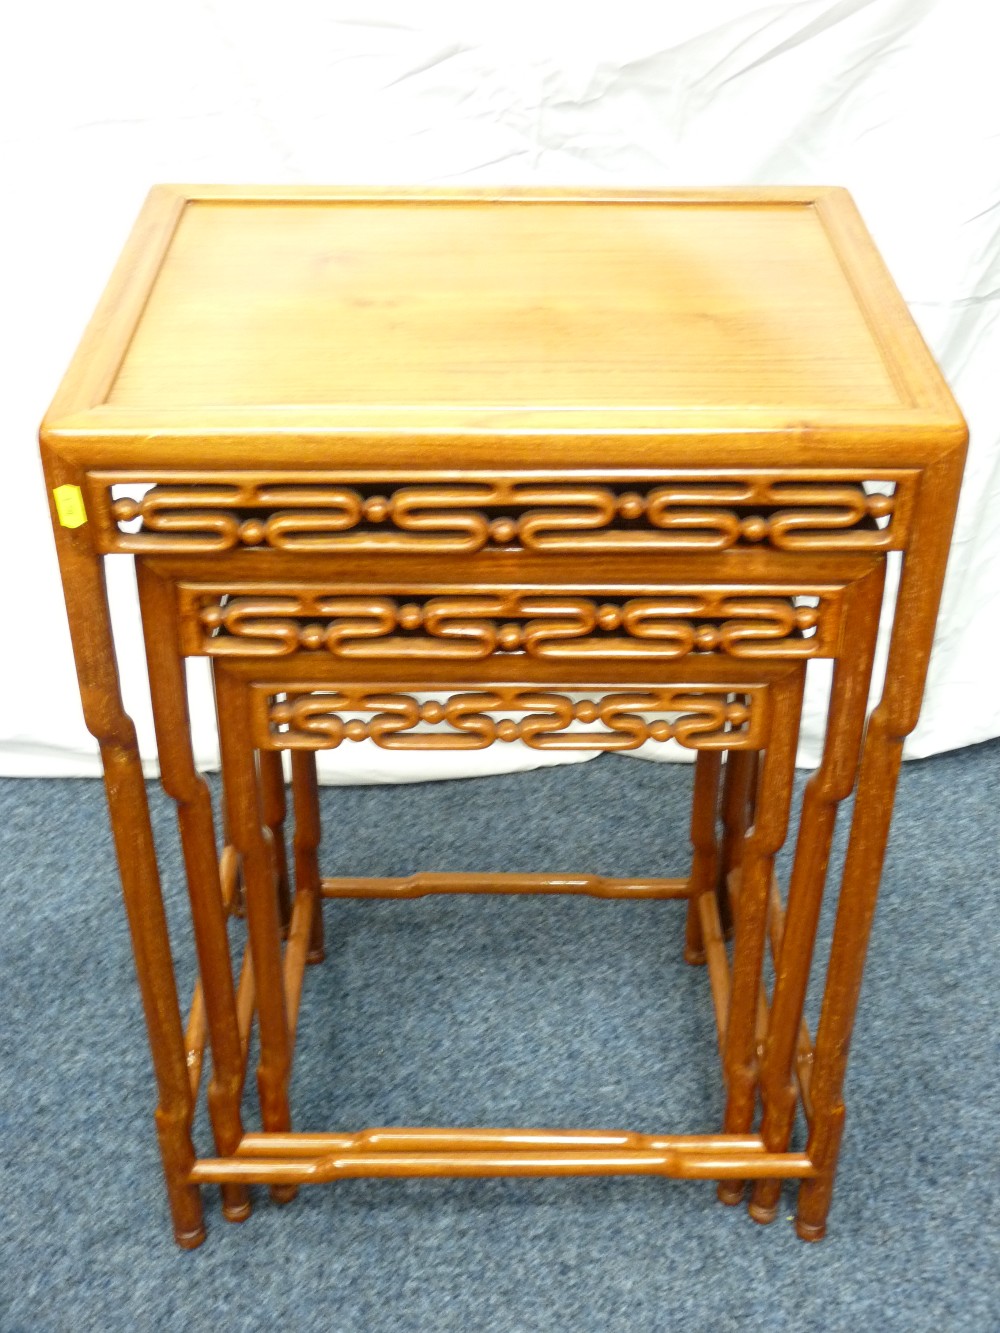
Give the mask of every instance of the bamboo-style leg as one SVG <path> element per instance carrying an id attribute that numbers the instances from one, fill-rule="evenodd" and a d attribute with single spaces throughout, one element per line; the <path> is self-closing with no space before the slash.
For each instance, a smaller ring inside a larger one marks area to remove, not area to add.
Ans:
<path id="1" fill-rule="evenodd" d="M 702 893 L 715 890 L 718 876 L 718 859 L 717 816 L 722 755 L 720 751 L 699 751 L 696 757 L 691 822 L 691 839 L 693 850 L 691 874 L 691 894 L 688 905 L 684 958 L 690 964 L 705 963 L 705 952 L 698 900 Z"/>
<path id="2" fill-rule="evenodd" d="M 757 784 L 756 770 L 758 763 L 757 751 L 735 750 L 727 754 L 723 784 L 721 813 L 722 827 L 721 852 L 718 861 L 717 891 L 720 920 L 728 939 L 732 929 L 732 915 L 728 891 L 728 878 L 730 873 L 741 865 L 744 852 L 744 839 L 751 817 L 750 797 Z"/>
<path id="3" fill-rule="evenodd" d="M 145 786 L 134 727 L 122 704 L 102 560 L 91 546 L 89 524 L 72 530 L 60 526 L 53 507 L 54 530 L 85 723 L 100 744 L 110 818 L 158 1092 L 155 1119 L 175 1237 L 180 1246 L 193 1249 L 205 1236 L 200 1190 L 190 1182 L 196 1155 L 191 1136 L 193 1104 L 185 1059 L 184 1037 Z M 43 450 L 48 491 L 61 484 L 79 484 L 80 478 L 47 451 Z"/>
<path id="4" fill-rule="evenodd" d="M 235 847 L 231 824 L 231 802 L 227 799 L 225 787 L 225 767 L 220 758 L 220 776 L 222 788 L 221 819 L 223 846 L 223 858 L 230 858 L 235 865 L 235 880 L 233 896 L 229 911 L 238 918 L 245 918 L 245 897 L 243 867 L 238 853 Z M 219 716 L 215 672 L 211 677 L 216 716 L 216 734 L 221 737 L 221 720 Z"/>
<path id="5" fill-rule="evenodd" d="M 258 756 L 260 779 L 260 796 L 263 822 L 269 842 L 278 894 L 279 913 L 283 934 L 287 934 L 291 913 L 291 903 L 284 826 L 287 812 L 284 775 L 281 754 L 276 751 L 261 750 Z"/>
<path id="6" fill-rule="evenodd" d="M 727 1095 L 724 1123 L 726 1133 L 749 1133 L 755 1112 L 757 1071 L 756 1030 L 765 939 L 768 899 L 775 855 L 784 842 L 788 824 L 805 671 L 798 669 L 772 687 L 773 726 L 760 771 L 757 811 L 743 849 L 741 886 L 734 941 L 730 999 L 723 1058 Z M 732 1204 L 741 1199 L 743 1186 L 740 1180 L 721 1180 L 718 1191 L 721 1201 Z"/>
<path id="7" fill-rule="evenodd" d="M 295 818 L 294 844 L 296 893 L 309 892 L 314 898 L 307 962 L 311 964 L 322 962 L 325 955 L 322 914 L 322 897 L 318 855 L 321 833 L 315 752 L 305 750 L 293 750 L 291 754 L 292 784 Z"/>
<path id="8" fill-rule="evenodd" d="M 240 1105 L 243 1087 L 243 1065 L 231 961 L 220 880 L 210 793 L 204 780 L 196 770 L 192 748 L 185 673 L 171 586 L 159 578 L 142 560 L 136 566 L 151 695 L 163 790 L 176 802 L 202 990 L 212 1054 L 212 1074 L 207 1097 L 214 1138 L 223 1156 L 235 1151 L 243 1135 Z M 246 1187 L 222 1186 L 223 1213 L 229 1221 L 244 1221 L 250 1214 L 250 1198 Z"/>
<path id="9" fill-rule="evenodd" d="M 851 793 L 857 774 L 884 584 L 884 568 L 880 567 L 845 592 L 844 616 L 852 654 L 835 662 L 823 758 L 804 793 L 781 947 L 775 968 L 775 982 L 761 1066 L 762 1119 L 761 1132 L 769 1151 L 785 1152 L 789 1147 L 797 1103 L 794 1062 L 839 803 Z M 756 1180 L 749 1211 L 762 1224 L 776 1217 L 781 1191 L 780 1179 Z"/>
<path id="10" fill-rule="evenodd" d="M 816 1176 L 800 1185 L 796 1225 L 800 1238 L 816 1241 L 824 1236 L 845 1117 L 842 1088 L 890 823 L 904 740 L 917 725 L 946 563 L 965 449 L 958 448 L 927 468 L 921 481 L 911 528 L 911 549 L 904 555 L 882 699 L 868 722 L 816 1042 L 812 1083 L 813 1121 L 806 1150 L 816 1169 Z"/>
<path id="11" fill-rule="evenodd" d="M 814 1120 L 807 1147 L 808 1156 L 822 1171 L 807 1190 L 800 1188 L 796 1222 L 797 1233 L 805 1240 L 818 1240 L 824 1236 L 846 1111 L 841 1092 L 862 977 L 901 758 L 903 738 L 888 731 L 886 715 L 876 711 L 869 724 L 839 902 L 817 1037 L 812 1086 Z"/>
<path id="12" fill-rule="evenodd" d="M 750 775 L 747 787 L 747 821 L 752 823 L 756 807 L 759 785 L 760 757 L 759 753 L 754 753 Z"/>
<path id="13" fill-rule="evenodd" d="M 263 832 L 255 758 L 245 707 L 238 682 L 229 677 L 217 661 L 215 674 L 224 785 L 232 833 L 244 867 L 248 935 L 256 987 L 260 1045 L 257 1080 L 262 1122 L 265 1130 L 283 1132 L 290 1128 L 288 1083 L 291 1067 L 291 1047 L 285 999 L 279 908 L 269 849 Z M 271 1194 L 281 1201 L 288 1195 L 288 1187 L 276 1186 Z"/>

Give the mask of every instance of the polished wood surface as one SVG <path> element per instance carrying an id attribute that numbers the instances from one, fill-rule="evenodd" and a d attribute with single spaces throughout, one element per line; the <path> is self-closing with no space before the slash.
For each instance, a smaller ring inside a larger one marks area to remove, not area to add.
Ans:
<path id="1" fill-rule="evenodd" d="M 391 420 L 402 412 L 408 425 L 419 429 L 423 409 L 472 412 L 629 412 L 640 427 L 677 408 L 808 409 L 896 406 L 901 398 L 816 209 L 812 204 L 761 204 L 749 213 L 706 201 L 677 208 L 659 202 L 606 202 L 585 208 L 552 200 L 501 209 L 484 202 L 440 200 L 421 204 L 279 201 L 237 211 L 224 202 L 193 201 L 183 212 L 106 403 L 119 409 L 319 406 Z"/>
<path id="2" fill-rule="evenodd" d="M 575 467 L 610 461 L 604 438 L 617 436 L 614 460 L 636 466 L 675 458 L 712 465 L 803 457 L 807 441 L 836 443 L 838 459 L 857 454 L 913 462 L 965 437 L 961 417 L 845 191 L 835 189 L 711 191 L 367 191 L 159 187 L 151 196 L 123 260 L 44 425 L 42 434 L 66 454 L 130 465 L 245 462 L 239 441 L 255 440 L 255 461 L 270 468 L 294 457 L 351 466 L 494 463 L 494 437 L 537 435 L 531 460 Z M 298 451 L 284 447 L 289 430 L 301 440 Z M 702 440 L 700 456 L 689 452 L 692 436 Z"/>
<path id="3" fill-rule="evenodd" d="M 227 1219 L 247 1218 L 254 1183 L 285 1203 L 301 1184 L 355 1176 L 654 1174 L 714 1180 L 730 1204 L 753 1182 L 748 1211 L 760 1223 L 777 1216 L 783 1179 L 800 1180 L 796 1227 L 805 1240 L 824 1235 L 845 1115 L 842 1088 L 903 742 L 918 716 L 964 458 L 966 426 L 844 191 L 428 191 L 167 187 L 154 190 L 41 430 L 42 452 L 86 723 L 102 745 L 109 805 L 159 1094 L 156 1121 L 176 1239 L 188 1247 L 204 1238 L 200 1185 L 218 1182 Z M 457 892 L 687 899 L 684 957 L 706 965 L 726 1091 L 718 1134 L 408 1127 L 313 1135 L 294 1132 L 289 1080 L 308 963 L 323 959 L 323 902 Z M 670 737 L 695 754 L 688 874 L 637 879 L 595 876 L 576 866 L 456 877 L 418 868 L 399 878 L 323 875 L 315 754 L 344 744 L 434 750 L 519 742 L 535 748 L 625 750 Z M 121 702 L 102 563 L 112 553 L 135 557 L 163 785 L 177 806 L 199 976 L 186 1024 L 181 1016 L 135 732 Z M 816 661 L 833 667 L 825 748 L 800 810 L 787 903 L 773 872 L 787 834 L 802 688 Z M 208 789 L 193 766 L 184 663 L 197 655 L 213 662 L 223 773 L 221 854 Z M 815 944 L 838 810 L 855 795 L 828 969 L 818 977 Z M 893 617 L 882 699 L 867 713 L 880 615 Z M 211 1154 L 195 1151 L 193 1119 L 208 1047 Z M 261 1134 L 243 1127 L 243 1083 L 255 1048 Z M 887 557 L 902 559 L 895 608 L 881 609 Z M 811 979 L 824 993 L 814 1042 L 802 1012 Z M 246 914 L 243 956 L 231 946 L 231 917 Z M 287 851 L 286 763 L 291 772 L 292 858 Z M 800 1111 L 809 1134 L 804 1152 L 790 1149 Z"/>

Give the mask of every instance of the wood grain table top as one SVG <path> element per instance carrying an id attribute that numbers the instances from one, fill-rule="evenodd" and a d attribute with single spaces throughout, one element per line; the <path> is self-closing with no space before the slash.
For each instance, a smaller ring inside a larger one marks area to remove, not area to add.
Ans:
<path id="1" fill-rule="evenodd" d="M 261 463 L 452 458 L 459 466 L 487 462 L 501 448 L 506 461 L 654 463 L 697 451 L 707 464 L 807 451 L 814 463 L 826 448 L 839 459 L 903 449 L 908 462 L 920 462 L 965 436 L 962 418 L 846 192 L 836 189 L 703 192 L 390 191 L 240 187 L 157 187 L 151 194 L 42 431 L 65 457 L 192 462 L 193 441 L 231 462 L 251 443 Z"/>

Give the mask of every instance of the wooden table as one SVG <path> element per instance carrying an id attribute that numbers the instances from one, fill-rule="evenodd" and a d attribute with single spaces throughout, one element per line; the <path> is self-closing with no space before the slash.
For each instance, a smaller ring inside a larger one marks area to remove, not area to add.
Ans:
<path id="1" fill-rule="evenodd" d="M 159 1093 L 156 1121 L 177 1242 L 192 1247 L 204 1237 L 200 1184 L 220 1182 L 226 1217 L 246 1218 L 254 1182 L 287 1199 L 300 1183 L 349 1176 L 648 1173 L 715 1180 L 729 1203 L 751 1182 L 750 1213 L 761 1222 L 776 1215 L 782 1178 L 799 1179 L 797 1229 L 805 1240 L 824 1235 L 845 1111 L 841 1092 L 903 742 L 917 720 L 964 459 L 965 424 L 845 192 L 829 188 L 698 192 L 432 191 L 170 187 L 154 189 L 42 429 L 42 450 L 86 723 L 101 745 L 111 817 Z M 321 900 L 459 891 L 687 899 L 686 958 L 708 964 L 727 1098 L 718 1134 L 415 1128 L 294 1134 L 287 1084 L 305 963 L 322 957 Z M 669 737 L 696 752 L 690 871 L 678 879 L 606 879 L 561 866 L 534 873 L 363 880 L 320 876 L 315 751 L 368 739 L 385 748 L 478 748 L 517 740 L 538 748 L 626 750 Z M 114 552 L 136 557 L 163 782 L 178 807 L 200 976 L 186 1027 L 180 1011 L 134 727 L 122 707 L 102 564 Z M 833 664 L 823 761 L 806 788 L 786 901 L 772 871 L 786 832 L 804 675 L 822 658 Z M 224 850 L 218 858 L 210 798 L 191 753 L 183 661 L 200 654 L 214 661 L 224 773 Z M 802 1012 L 837 808 L 856 792 L 815 1045 Z M 870 717 L 867 704 L 885 565 L 902 557 L 885 685 Z M 198 1156 L 191 1128 L 206 1040 L 213 1054 L 208 1096 L 215 1154 Z M 261 1133 L 244 1131 L 242 1113 L 249 1031 L 257 1017 Z M 285 849 L 282 751 L 291 751 L 295 816 L 293 875 Z M 226 918 L 245 900 L 250 947 L 234 970 Z M 809 1128 L 805 1151 L 789 1148 L 799 1105 Z M 774 986 L 763 981 L 766 948 L 774 955 Z"/>

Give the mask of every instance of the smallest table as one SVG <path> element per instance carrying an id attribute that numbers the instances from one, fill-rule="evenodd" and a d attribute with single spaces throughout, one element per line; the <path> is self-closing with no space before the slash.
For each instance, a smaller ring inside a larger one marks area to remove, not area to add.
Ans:
<path id="1" fill-rule="evenodd" d="M 286 1199 L 300 1183 L 358 1175 L 646 1173 L 714 1179 L 729 1203 L 752 1181 L 750 1213 L 761 1222 L 776 1215 L 782 1177 L 799 1179 L 798 1234 L 809 1240 L 824 1234 L 844 1117 L 842 1085 L 904 738 L 917 721 L 964 459 L 966 426 L 844 191 L 363 191 L 218 187 L 154 190 L 42 428 L 42 450 L 86 723 L 101 745 L 111 817 L 159 1093 L 156 1120 L 177 1241 L 190 1247 L 204 1238 L 200 1185 L 219 1182 L 228 1219 L 248 1216 L 253 1182 Z M 305 962 L 322 959 L 322 901 L 346 896 L 403 898 L 438 892 L 569 893 L 686 900 L 685 957 L 708 965 L 726 1091 L 717 1133 L 413 1127 L 294 1133 L 288 1083 Z M 599 878 L 576 866 L 462 877 L 418 868 L 404 880 L 321 876 L 315 751 L 365 741 L 389 749 L 477 748 L 516 741 L 537 748 L 625 750 L 669 738 L 696 752 L 689 871 L 677 878 Z M 163 785 L 177 803 L 200 976 L 187 1025 L 181 1017 L 135 731 L 122 706 L 101 562 L 117 552 L 136 559 Z M 786 836 L 803 686 L 814 662 L 828 662 L 831 682 L 823 760 L 805 788 L 787 896 L 772 869 Z M 193 765 L 185 677 L 189 656 L 213 660 L 223 762 L 222 855 L 207 787 Z M 815 1042 L 804 1024 L 804 1006 L 838 806 L 856 793 Z M 869 717 L 867 704 L 888 559 L 901 559 L 884 690 Z M 213 1152 L 198 1154 L 191 1130 L 206 1044 Z M 260 1133 L 243 1128 L 247 1049 L 257 1019 Z M 285 843 L 284 751 L 290 751 L 295 820 L 291 874 Z M 234 961 L 229 919 L 245 902 L 249 948 Z M 804 1152 L 790 1148 L 798 1107 L 809 1129 Z"/>

